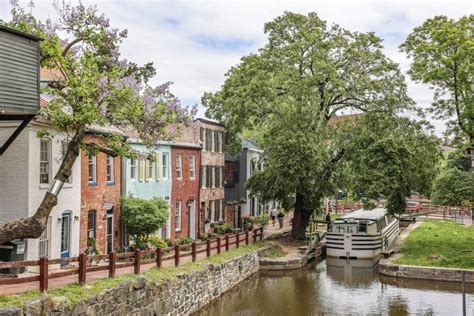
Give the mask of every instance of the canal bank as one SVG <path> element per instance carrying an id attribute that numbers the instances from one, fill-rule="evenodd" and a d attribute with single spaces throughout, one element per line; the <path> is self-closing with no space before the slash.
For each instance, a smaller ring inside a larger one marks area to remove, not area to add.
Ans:
<path id="1" fill-rule="evenodd" d="M 192 313 L 207 304 L 252 275 L 258 272 L 260 254 L 267 248 L 263 243 L 253 245 L 243 246 L 238 249 L 232 249 L 228 252 L 193 263 L 188 263 L 181 266 L 159 269 L 154 268 L 137 277 L 111 279 L 88 285 L 70 285 L 65 288 L 51 291 L 48 295 L 42 297 L 31 293 L 30 300 L 25 302 L 20 307 L 0 308 L 0 315 L 108 315 L 127 315 L 131 314 L 144 315 L 179 315 Z M 84 296 L 92 291 L 88 291 L 93 287 L 97 287 L 97 294 Z M 0 306 L 9 305 L 1 300 L 8 299 L 8 296 L 0 298 Z M 63 290 L 64 296 L 60 295 Z M 21 296 L 27 298 L 27 295 Z"/>

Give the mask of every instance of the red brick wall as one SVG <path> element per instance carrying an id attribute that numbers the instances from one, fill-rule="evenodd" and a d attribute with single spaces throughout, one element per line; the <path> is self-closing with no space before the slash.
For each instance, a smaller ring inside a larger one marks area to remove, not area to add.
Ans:
<path id="1" fill-rule="evenodd" d="M 194 199 L 195 211 L 195 239 L 198 235 L 199 211 L 199 177 L 200 155 L 201 150 L 199 149 L 173 146 L 171 150 L 172 176 L 171 212 L 171 221 L 170 234 L 172 238 L 189 237 L 189 221 L 188 202 Z M 181 231 L 175 231 L 175 221 L 176 201 L 181 201 L 182 208 L 181 217 Z M 182 165 L 182 180 L 177 180 L 176 167 L 176 155 L 181 153 Z M 195 155 L 195 180 L 190 179 L 190 155 Z"/>
<path id="2" fill-rule="evenodd" d="M 120 203 L 121 193 L 121 163 L 122 159 L 118 156 L 114 158 L 114 185 L 107 185 L 106 162 L 106 154 L 101 152 L 96 155 L 96 159 L 97 185 L 93 186 L 89 185 L 88 178 L 89 167 L 88 164 L 88 155 L 83 151 L 81 151 L 81 211 L 80 234 L 80 252 L 84 252 L 87 247 L 87 232 L 88 210 L 96 210 L 96 242 L 97 248 L 101 254 L 106 254 L 106 218 L 107 212 L 104 206 L 105 203 L 113 203 L 114 209 L 113 245 L 116 252 L 119 249 L 121 236 L 120 231 L 120 215 L 121 207 Z M 101 138 L 93 135 L 87 135 L 85 140 L 90 142 L 101 143 Z"/>

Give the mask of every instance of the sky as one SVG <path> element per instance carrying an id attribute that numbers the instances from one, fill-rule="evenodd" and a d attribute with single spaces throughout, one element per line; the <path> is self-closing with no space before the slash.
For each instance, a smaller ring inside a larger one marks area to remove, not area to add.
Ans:
<path id="1" fill-rule="evenodd" d="M 128 37 L 124 42 L 121 50 L 123 57 L 140 64 L 153 61 L 158 73 L 151 83 L 158 84 L 168 81 L 174 82 L 172 90 L 185 105 L 199 104 L 198 116 L 204 116 L 204 109 L 199 105 L 203 92 L 213 92 L 219 89 L 225 79 L 225 73 L 233 66 L 239 63 L 241 57 L 255 52 L 266 44 L 266 36 L 263 31 L 264 23 L 268 22 L 287 11 L 305 14 L 313 11 L 330 24 L 334 23 L 352 31 L 373 32 L 384 40 L 384 51 L 387 56 L 399 64 L 405 74 L 411 63 L 404 53 L 399 52 L 399 46 L 413 29 L 427 19 L 437 15 L 446 15 L 452 19 L 474 13 L 474 0 L 430 1 L 423 0 L 401 1 L 317 1 L 279 1 L 273 0 L 203 1 L 83 0 L 84 5 L 97 5 L 99 11 L 106 14 L 110 19 L 112 26 L 122 29 L 128 29 Z M 427 108 L 432 100 L 432 93 L 426 85 L 416 84 L 407 77 L 408 93 L 420 106 Z M 55 11 L 52 6 L 53 0 L 36 0 L 32 13 L 39 18 L 55 17 Z M 0 0 L 0 19 L 10 20 L 10 7 L 9 0 Z M 437 134 L 441 135 L 444 129 L 444 122 L 433 121 Z M 19 0 L 20 4 L 26 6 L 30 0 Z M 77 4 L 77 0 L 70 0 L 65 3 Z"/>

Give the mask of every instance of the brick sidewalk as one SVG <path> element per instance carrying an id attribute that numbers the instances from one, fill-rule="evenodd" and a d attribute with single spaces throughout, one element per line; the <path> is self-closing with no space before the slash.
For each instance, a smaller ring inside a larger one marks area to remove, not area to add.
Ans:
<path id="1" fill-rule="evenodd" d="M 19 284 L 5 285 L 0 285 L 0 295 L 14 294 L 18 294 L 30 291 L 39 290 L 39 281 L 31 282 Z M 61 287 L 69 284 L 78 283 L 78 274 L 57 278 L 49 279 L 49 289 Z M 97 280 L 108 278 L 109 272 L 107 269 L 102 271 L 87 272 L 86 277 L 86 283 L 90 283 Z M 119 276 L 127 274 L 133 274 L 134 270 L 133 266 L 130 267 L 116 268 L 116 276 Z M 139 271 L 143 272 L 147 271 L 156 266 L 155 262 L 148 264 L 142 264 Z M 174 266 L 174 259 L 161 262 L 163 268 Z M 191 255 L 180 258 L 180 265 L 192 261 Z M 206 258 L 206 253 L 204 252 L 196 255 L 197 260 Z M 211 255 L 217 254 L 217 249 L 211 250 Z M 252 235 L 250 235 L 249 244 L 252 244 Z M 240 241 L 241 246 L 245 246 L 245 241 Z M 229 245 L 229 249 L 235 248 L 235 245 Z M 221 253 L 225 253 L 225 248 L 222 248 Z"/>

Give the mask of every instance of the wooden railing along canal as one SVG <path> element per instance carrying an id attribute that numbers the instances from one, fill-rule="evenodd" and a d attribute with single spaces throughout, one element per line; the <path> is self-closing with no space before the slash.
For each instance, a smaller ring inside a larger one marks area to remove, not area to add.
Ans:
<path id="1" fill-rule="evenodd" d="M 152 249 L 150 250 L 135 250 L 134 252 L 118 253 L 113 252 L 107 255 L 89 256 L 83 253 L 76 257 L 65 258 L 49 260 L 45 257 L 38 260 L 24 261 L 0 262 L 0 268 L 9 268 L 30 267 L 39 266 L 39 275 L 20 277 L 16 277 L 0 278 L 0 285 L 20 284 L 34 282 L 39 282 L 39 290 L 43 292 L 48 291 L 48 280 L 77 274 L 79 284 L 85 284 L 87 281 L 87 273 L 108 270 L 108 277 L 111 278 L 115 277 L 117 269 L 134 266 L 134 274 L 140 274 L 142 265 L 155 263 L 157 268 L 162 268 L 164 262 L 172 260 L 175 266 L 179 266 L 182 258 L 187 257 L 191 257 L 192 262 L 196 261 L 198 254 L 202 253 L 206 253 L 206 257 L 210 257 L 214 249 L 218 255 L 223 251 L 228 251 L 233 244 L 237 248 L 242 244 L 247 245 L 252 242 L 263 239 L 263 226 L 252 231 L 247 231 L 239 233 L 223 235 L 206 241 L 195 242 L 185 245 L 176 245 L 172 247 Z M 64 271 L 50 273 L 49 266 L 52 265 L 77 262 L 77 267 L 73 267 Z M 95 266 L 88 266 L 88 262 L 96 261 L 105 263 L 108 259 L 108 264 L 104 264 Z"/>

